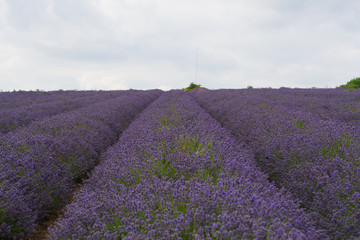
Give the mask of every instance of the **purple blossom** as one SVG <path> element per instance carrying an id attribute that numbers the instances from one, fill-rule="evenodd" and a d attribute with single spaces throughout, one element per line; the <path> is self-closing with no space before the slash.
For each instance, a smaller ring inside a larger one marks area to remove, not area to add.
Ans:
<path id="1" fill-rule="evenodd" d="M 39 121 L 35 121 L 27 127 L 8 134 L 0 139 L 0 155 L 1 159 L 0 166 L 0 229 L 2 238 L 22 238 L 31 234 L 34 230 L 36 222 L 44 219 L 57 209 L 63 206 L 69 198 L 75 183 L 85 176 L 98 162 L 100 154 L 110 146 L 137 115 L 162 93 L 161 91 L 141 91 L 129 90 L 117 97 L 70 112 L 61 114 Z M 83 223 L 91 222 L 90 218 Z"/>
<path id="2" fill-rule="evenodd" d="M 267 180 L 267 176 L 260 171 L 250 150 L 237 142 L 228 131 L 221 127 L 219 123 L 203 110 L 190 95 L 181 91 L 170 91 L 162 95 L 145 110 L 124 132 L 117 143 L 104 153 L 99 164 L 77 194 L 75 201 L 68 205 L 64 214 L 50 230 L 49 239 L 98 239 L 106 235 L 111 239 L 228 239 L 251 238 L 262 239 L 266 238 L 277 239 L 326 239 L 324 232 L 317 229 L 313 221 L 285 191 L 280 190 Z"/>
<path id="3" fill-rule="evenodd" d="M 200 92 L 193 95 L 206 110 L 232 133 L 238 141 L 245 142 L 253 151 L 257 164 L 279 188 L 284 188 L 300 201 L 301 205 L 316 221 L 318 226 L 326 230 L 333 239 L 353 238 L 360 237 L 360 224 L 359 220 L 360 206 L 355 197 L 359 190 L 360 183 L 359 166 L 360 146 L 359 142 L 360 136 L 359 124 L 360 116 L 360 91 L 346 92 L 342 89 L 297 90 L 287 89 L 272 90 L 268 89 L 252 90 L 228 90 L 206 91 Z"/>

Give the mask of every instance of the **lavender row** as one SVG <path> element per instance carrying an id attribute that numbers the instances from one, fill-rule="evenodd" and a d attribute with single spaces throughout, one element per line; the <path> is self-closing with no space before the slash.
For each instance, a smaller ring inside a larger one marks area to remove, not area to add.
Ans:
<path id="1" fill-rule="evenodd" d="M 326 229 L 328 233 L 333 239 L 351 238 L 360 237 L 360 131 L 358 127 L 336 119 L 323 120 L 320 116 L 311 113 L 305 109 L 285 107 L 287 103 L 276 105 L 271 101 L 260 97 L 254 97 L 251 92 L 238 94 L 224 90 L 201 92 L 193 95 L 199 102 L 211 115 L 222 123 L 240 141 L 244 141 L 252 148 L 260 168 L 269 175 L 270 180 L 275 181 L 277 186 L 287 188 L 313 216 L 320 228 Z M 278 90 L 272 90 L 271 94 L 276 95 Z"/>
<path id="2" fill-rule="evenodd" d="M 16 92 L 0 92 L 0 110 L 12 109 L 13 108 L 28 106 L 28 105 L 44 103 L 56 101 L 67 100 L 78 97 L 84 97 L 102 94 L 102 95 L 109 94 L 113 94 L 118 91 L 107 92 L 101 91 L 49 91 L 45 92 L 41 91 L 18 91 Z"/>
<path id="3" fill-rule="evenodd" d="M 280 92 L 277 96 L 275 104 L 279 103 L 287 107 L 303 111 L 308 111 L 313 114 L 320 117 L 323 120 L 327 120 L 331 119 L 338 120 L 345 123 L 353 123 L 354 125 L 358 125 L 360 120 L 360 91 L 350 91 L 342 89 L 317 89 L 297 90 L 286 89 L 278 91 Z"/>
<path id="4" fill-rule="evenodd" d="M 181 91 L 171 91 L 164 94 L 147 108 L 140 117 L 129 126 L 117 143 L 104 154 L 102 160 L 82 187 L 73 202 L 67 206 L 63 217 L 57 221 L 50 231 L 49 239 L 266 239 L 327 239 L 322 231 L 316 230 L 309 216 L 286 194 L 267 181 L 266 177 L 255 165 L 253 155 L 243 146 L 239 146 L 225 129 L 221 128 L 220 124 L 204 111 L 188 94 Z"/>
<path id="5" fill-rule="evenodd" d="M 269 89 L 251 89 L 251 91 L 246 89 L 238 90 L 226 90 L 228 95 L 232 95 L 236 98 L 243 94 L 249 97 L 258 98 L 273 105 L 278 105 L 295 110 L 312 113 L 310 114 L 317 116 L 323 120 L 327 120 L 332 119 L 341 121 L 347 123 L 353 123 L 354 125 L 358 125 L 360 120 L 360 91 L 350 91 L 342 89 L 284 89 L 275 90 Z"/>
<path id="6" fill-rule="evenodd" d="M 135 117 L 163 92 L 157 90 L 149 91 L 139 91 L 129 90 L 128 94 L 74 111 L 54 116 L 41 121 L 35 122 L 27 127 L 13 133 L 8 134 L 0 140 L 0 238 L 23 238 L 30 235 L 34 231 L 37 221 L 42 221 L 52 213 L 64 205 L 69 197 L 75 184 L 97 164 L 99 155 L 112 144 Z"/>
<path id="7" fill-rule="evenodd" d="M 3 134 L 14 131 L 17 128 L 26 126 L 32 122 L 36 120 L 44 119 L 44 118 L 61 113 L 72 110 L 99 102 L 107 100 L 111 98 L 118 97 L 128 93 L 125 91 L 119 92 L 116 94 L 109 92 L 100 92 L 96 94 L 86 94 L 89 96 L 83 96 L 82 97 L 83 93 L 79 92 L 79 97 L 75 94 L 69 94 L 65 96 L 67 97 L 60 100 L 51 101 L 49 98 L 47 102 L 42 102 L 37 104 L 33 104 L 26 106 L 15 108 L 8 109 L 4 110 L 0 110 L 0 135 Z"/>

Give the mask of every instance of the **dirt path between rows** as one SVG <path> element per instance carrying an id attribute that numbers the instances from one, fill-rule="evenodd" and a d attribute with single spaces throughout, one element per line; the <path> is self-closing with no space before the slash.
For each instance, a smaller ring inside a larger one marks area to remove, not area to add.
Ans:
<path id="1" fill-rule="evenodd" d="M 48 229 L 53 226 L 58 219 L 64 215 L 64 212 L 67 205 L 72 203 L 75 200 L 76 196 L 83 184 L 84 180 L 88 179 L 88 177 L 84 177 L 82 180 L 73 187 L 72 193 L 70 198 L 64 206 L 64 207 L 59 209 L 55 212 L 46 218 L 44 221 L 38 222 L 35 231 L 30 238 L 26 239 L 29 240 L 46 240 L 48 235 L 49 234 Z"/>

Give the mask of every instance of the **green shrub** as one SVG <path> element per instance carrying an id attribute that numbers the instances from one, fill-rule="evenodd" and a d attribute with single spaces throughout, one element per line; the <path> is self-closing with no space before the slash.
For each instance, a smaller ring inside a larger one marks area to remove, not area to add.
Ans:
<path id="1" fill-rule="evenodd" d="M 201 88 L 201 85 L 198 85 L 194 83 L 192 83 L 186 88 L 181 89 L 185 91 L 190 91 L 197 88 Z"/>
<path id="2" fill-rule="evenodd" d="M 339 86 L 342 87 L 340 88 L 347 87 L 353 89 L 359 89 L 360 87 L 360 77 L 356 78 L 355 78 L 348 82 L 347 84 Z"/>

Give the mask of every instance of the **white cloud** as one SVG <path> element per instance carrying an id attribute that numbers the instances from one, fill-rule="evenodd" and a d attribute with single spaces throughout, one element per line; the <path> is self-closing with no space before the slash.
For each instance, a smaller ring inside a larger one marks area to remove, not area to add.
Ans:
<path id="1" fill-rule="evenodd" d="M 117 75 L 116 74 L 100 71 L 101 72 L 90 71 L 92 72 L 87 72 L 76 78 L 76 81 L 80 89 L 91 90 L 97 89 L 110 90 L 124 90 L 129 89 L 126 82 Z"/>
<path id="2" fill-rule="evenodd" d="M 0 0 L 0 81 L 2 89 L 25 88 L 55 89 L 60 88 L 81 89 L 142 88 L 182 88 L 195 80 L 195 55 L 197 45 L 199 50 L 198 63 L 198 82 L 207 88 L 240 88 L 249 86 L 297 87 L 328 86 L 335 87 L 358 75 L 358 69 L 360 42 L 360 17 L 358 13 L 360 2 L 333 0 L 328 1 L 262 0 L 185 0 L 181 1 L 167 0 L 83 0 L 73 1 L 39 0 L 34 3 L 26 0 Z"/>
<path id="3" fill-rule="evenodd" d="M 7 6 L 5 0 L 0 0 L 0 27 L 2 28 L 7 25 L 6 24 L 7 18 L 6 19 L 7 11 Z"/>
<path id="4" fill-rule="evenodd" d="M 9 44 L 0 43 L 0 53 L 1 51 L 0 60 L 0 68 L 2 72 L 7 71 L 16 71 L 18 67 L 25 67 L 26 65 L 24 61 L 24 58 L 21 49 L 16 48 L 16 47 Z"/>
<path id="5" fill-rule="evenodd" d="M 173 89 L 170 87 L 165 85 L 161 85 L 157 87 L 156 88 L 156 89 L 160 89 L 164 91 L 167 91 Z"/>

